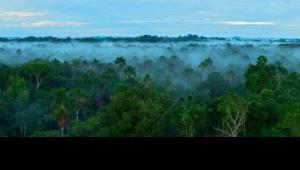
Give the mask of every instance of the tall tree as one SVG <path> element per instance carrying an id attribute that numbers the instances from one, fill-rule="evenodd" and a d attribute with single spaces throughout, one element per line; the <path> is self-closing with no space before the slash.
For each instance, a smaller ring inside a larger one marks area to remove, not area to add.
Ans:
<path id="1" fill-rule="evenodd" d="M 236 68 L 234 65 L 231 64 L 227 66 L 227 69 L 225 73 L 226 77 L 226 78 L 230 84 L 231 83 L 233 82 L 235 78 L 237 73 L 236 72 L 237 69 Z"/>
<path id="2" fill-rule="evenodd" d="M 8 125 L 10 130 L 11 129 L 17 129 L 16 135 L 13 131 L 11 131 L 11 135 L 26 136 L 26 130 L 28 123 L 22 116 L 19 115 L 24 114 L 28 105 L 29 99 L 29 90 L 27 89 L 25 80 L 17 76 L 10 76 L 9 79 L 9 85 L 10 85 L 3 93 L 2 104 L 4 107 L 3 112 L 8 113 L 7 115 L 6 113 L 6 121 L 1 125 Z M 16 124 L 15 120 L 20 120 L 23 122 L 19 124 Z"/>
<path id="3" fill-rule="evenodd" d="M 150 75 L 148 74 L 146 74 L 142 80 L 142 84 L 147 88 L 152 87 L 152 86 L 154 83 Z"/>
<path id="4" fill-rule="evenodd" d="M 53 117 L 57 122 L 58 127 L 60 128 L 61 134 L 63 137 L 66 126 L 67 128 L 68 118 L 68 101 L 66 93 L 66 89 L 62 88 L 60 88 L 54 91 L 54 100 L 51 107 L 50 106 L 50 110 L 52 113 Z"/>
<path id="5" fill-rule="evenodd" d="M 221 124 L 222 124 L 221 128 L 217 128 L 216 130 L 220 132 L 223 135 L 231 137 L 237 137 L 243 130 L 245 133 L 245 125 L 247 117 L 248 108 L 248 104 L 246 100 L 242 98 L 235 94 L 231 94 L 221 98 L 221 101 L 218 106 L 218 110 L 224 113 Z"/>
<path id="6" fill-rule="evenodd" d="M 189 87 L 189 84 L 194 72 L 193 68 L 189 67 L 188 67 L 186 68 L 185 68 L 182 74 L 183 74 L 185 80 L 184 81 L 184 88 L 186 92 Z"/>
<path id="7" fill-rule="evenodd" d="M 70 101 L 72 108 L 72 109 L 75 113 L 76 117 L 76 120 L 79 121 L 79 116 L 80 112 L 82 112 L 85 118 L 85 116 L 87 105 L 87 94 L 79 88 L 76 88 L 72 90 L 69 95 Z"/>
<path id="8" fill-rule="evenodd" d="M 122 79 L 123 77 L 123 71 L 125 67 L 127 64 L 126 65 L 126 61 L 123 57 L 120 57 L 116 58 L 115 62 L 116 68 L 119 73 L 120 78 Z"/>
<path id="9" fill-rule="evenodd" d="M 207 58 L 202 62 L 201 63 L 199 66 L 200 70 L 201 68 L 202 76 L 202 81 L 205 81 L 205 74 L 206 72 L 205 71 L 209 69 L 213 66 L 213 60 L 209 57 Z"/>
<path id="10" fill-rule="evenodd" d="M 179 118 L 180 124 L 179 122 L 180 132 L 180 136 L 190 137 L 194 137 L 199 134 L 202 129 L 203 131 L 206 125 L 207 127 L 206 120 L 206 115 L 204 111 L 204 107 L 198 104 L 191 104 L 191 105 L 187 107 L 183 107 L 182 111 L 179 114 Z"/>
<path id="11" fill-rule="evenodd" d="M 31 61 L 24 64 L 18 69 L 19 74 L 26 80 L 28 84 L 32 89 L 33 91 L 37 93 L 45 80 L 46 79 L 50 77 L 54 72 L 54 68 L 50 65 L 48 61 L 37 59 L 35 60 Z"/>
<path id="12" fill-rule="evenodd" d="M 245 73 L 246 82 L 245 83 L 246 88 L 251 92 L 255 93 L 259 93 L 264 89 L 272 89 L 274 74 L 268 64 L 268 59 L 264 56 L 259 56 L 257 60 L 257 61 L 256 65 L 251 65 Z"/>

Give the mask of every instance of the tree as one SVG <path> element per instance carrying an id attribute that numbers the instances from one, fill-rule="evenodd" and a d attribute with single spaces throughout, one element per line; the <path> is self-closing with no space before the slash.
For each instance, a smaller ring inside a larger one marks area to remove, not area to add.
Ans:
<path id="1" fill-rule="evenodd" d="M 144 74 L 145 75 L 150 73 L 150 70 L 153 65 L 153 61 L 151 59 L 147 59 L 143 62 L 142 67 L 142 71 Z"/>
<path id="2" fill-rule="evenodd" d="M 165 56 L 160 56 L 158 59 L 159 64 L 164 68 L 165 68 L 168 60 L 167 59 Z"/>
<path id="3" fill-rule="evenodd" d="M 84 116 L 86 111 L 87 105 L 87 94 L 79 88 L 73 88 L 69 95 L 70 101 L 72 108 L 72 109 L 75 113 L 76 117 L 76 120 L 79 121 L 79 116 L 80 112 L 82 112 Z"/>
<path id="4" fill-rule="evenodd" d="M 142 80 L 142 83 L 145 87 L 146 88 L 152 87 L 154 83 L 150 75 L 148 74 L 146 74 Z"/>
<path id="5" fill-rule="evenodd" d="M 242 98 L 235 94 L 230 94 L 220 99 L 221 101 L 218 106 L 218 110 L 224 113 L 221 124 L 222 124 L 221 128 L 217 128 L 216 130 L 220 132 L 223 135 L 231 137 L 237 137 L 243 130 L 245 133 L 245 125 L 247 117 L 248 108 L 248 104 L 246 100 Z"/>
<path id="6" fill-rule="evenodd" d="M 88 119 L 85 123 L 81 123 L 76 125 L 76 131 L 81 134 L 87 134 L 90 136 L 126 137 L 140 137 L 163 136 L 164 123 L 166 115 L 166 111 L 171 105 L 171 100 L 166 96 L 152 89 L 137 88 L 133 87 L 129 87 L 128 89 L 117 94 L 113 96 L 111 103 L 105 111 L 97 113 L 95 116 Z M 84 133 L 81 132 L 83 129 Z"/>
<path id="7" fill-rule="evenodd" d="M 124 74 L 127 80 L 131 80 L 132 79 L 136 76 L 136 72 L 135 68 L 131 66 L 127 66 L 124 70 Z"/>
<path id="8" fill-rule="evenodd" d="M 109 94 L 112 94 L 115 90 L 115 86 L 117 83 L 119 79 L 117 72 L 113 68 L 109 68 L 105 70 L 101 73 L 100 77 L 100 81 L 102 85 L 103 90 Z M 96 90 L 99 91 L 99 89 Z"/>
<path id="9" fill-rule="evenodd" d="M 170 95 L 174 95 L 175 91 L 175 88 L 173 82 L 169 79 L 171 78 L 167 77 L 162 81 L 160 87 L 161 85 L 161 91 L 165 93 L 166 94 Z"/>
<path id="10" fill-rule="evenodd" d="M 9 82 L 9 86 L 8 88 L 4 90 L 2 97 L 2 102 L 3 107 L 2 112 L 7 113 L 8 114 L 4 114 L 5 118 L 2 123 L 2 125 L 6 126 L 8 131 L 7 133 L 11 133 L 9 134 L 15 136 L 22 134 L 19 136 L 25 136 L 26 134 L 25 130 L 27 126 L 27 122 L 23 121 L 23 123 L 21 124 L 16 124 L 16 120 L 18 121 L 20 117 L 20 115 L 24 113 L 27 107 L 29 100 L 29 92 L 26 86 L 26 84 L 25 80 L 17 76 L 10 76 L 9 79 L 8 84 Z"/>
<path id="11" fill-rule="evenodd" d="M 71 71 L 73 76 L 79 74 L 81 69 L 82 69 L 82 66 L 83 62 L 81 58 L 74 58 L 76 59 L 72 59 L 70 62 L 69 66 L 71 67 Z"/>
<path id="12" fill-rule="evenodd" d="M 218 97 L 223 95 L 227 93 L 229 89 L 229 84 L 224 78 L 221 73 L 217 72 L 212 72 L 214 73 L 209 74 L 207 80 L 203 83 L 200 85 L 200 89 L 198 90 L 207 89 L 210 91 L 211 95 L 211 97 Z"/>
<path id="13" fill-rule="evenodd" d="M 16 56 L 19 57 L 22 55 L 22 50 L 21 49 L 17 49 L 16 52 Z"/>
<path id="14" fill-rule="evenodd" d="M 256 65 L 251 65 L 245 73 L 246 82 L 245 83 L 246 88 L 251 92 L 258 94 L 259 93 L 264 89 L 272 89 L 273 85 L 274 72 L 273 72 L 268 64 L 268 60 L 265 56 L 261 56 L 259 57 L 258 57 Z"/>
<path id="15" fill-rule="evenodd" d="M 122 79 L 123 75 L 122 72 L 123 74 L 123 70 L 127 64 L 126 65 L 126 61 L 123 57 L 119 57 L 117 58 L 116 58 L 115 62 L 116 68 L 119 73 L 120 78 Z"/>
<path id="16" fill-rule="evenodd" d="M 180 136 L 190 137 L 194 137 L 203 131 L 207 125 L 206 122 L 206 115 L 204 111 L 204 107 L 198 104 L 192 104 L 191 106 L 187 107 L 183 107 L 182 111 L 179 114 L 179 125 L 180 133 L 179 131 Z"/>
<path id="17" fill-rule="evenodd" d="M 226 77 L 230 84 L 231 83 L 234 81 L 236 74 L 236 67 L 234 65 L 230 64 L 230 66 L 229 64 L 225 73 Z"/>
<path id="18" fill-rule="evenodd" d="M 61 135 L 64 135 L 64 131 L 67 125 L 68 121 L 68 100 L 66 94 L 66 89 L 62 88 L 61 88 L 54 91 L 54 97 L 53 95 L 54 100 L 52 106 L 51 105 L 50 110 L 52 113 L 53 117 L 57 122 L 59 129 L 60 127 Z"/>
<path id="19" fill-rule="evenodd" d="M 299 74 L 293 73 L 286 75 L 283 77 L 282 78 L 276 89 L 276 91 L 285 96 L 290 97 L 294 96 L 295 97 L 300 96 L 300 86 L 299 81 L 300 83 L 300 78 Z"/>
<path id="20" fill-rule="evenodd" d="M 31 135 L 34 131 L 41 130 L 47 130 L 45 127 L 45 120 L 46 116 L 44 112 L 43 113 L 43 108 L 36 103 L 34 103 L 29 106 L 28 105 L 28 109 L 24 109 L 21 111 L 16 113 L 15 116 L 15 121 L 14 126 L 16 126 L 19 130 L 21 138 L 22 137 L 26 137 Z"/>
<path id="21" fill-rule="evenodd" d="M 183 73 L 182 73 L 185 79 L 184 82 L 184 87 L 185 91 L 188 89 L 190 80 L 191 80 L 192 76 L 194 72 L 194 70 L 190 67 L 188 67 L 184 69 Z"/>
<path id="22" fill-rule="evenodd" d="M 64 131 L 67 124 L 67 110 L 66 106 L 62 103 L 58 104 L 57 104 L 54 109 L 53 112 L 54 119 L 57 121 L 59 128 L 60 126 L 61 134 L 64 135 Z"/>
<path id="23" fill-rule="evenodd" d="M 176 75 L 180 69 L 181 63 L 184 61 L 181 61 L 179 57 L 175 55 L 172 55 L 169 60 L 168 66 L 167 66 L 169 74 L 171 80 L 173 81 L 173 80 L 176 76 Z"/>
<path id="24" fill-rule="evenodd" d="M 7 107 L 7 109 L 12 109 L 12 112 L 15 112 L 23 110 L 26 105 L 26 104 L 29 99 L 29 94 L 28 89 L 27 89 L 25 80 L 17 76 L 10 76 L 9 78 L 9 82 L 10 86 L 3 92 L 4 102 L 6 102 L 7 105 L 11 105 L 11 107 Z"/>
<path id="25" fill-rule="evenodd" d="M 275 134 L 274 135 L 278 136 L 295 137 L 299 137 L 300 135 L 300 103 L 299 102 L 295 103 L 289 104 L 288 108 L 287 106 L 284 112 L 284 116 L 282 120 L 274 127 Z"/>
<path id="26" fill-rule="evenodd" d="M 209 69 L 213 66 L 213 61 L 210 57 L 208 58 L 207 58 L 202 62 L 201 63 L 199 66 L 200 70 L 201 68 L 202 76 L 202 81 L 205 81 L 205 71 Z"/>
<path id="27" fill-rule="evenodd" d="M 259 95 L 253 95 L 248 98 L 249 104 L 249 113 L 247 117 L 246 128 L 247 126 L 247 136 L 264 136 L 269 133 L 272 128 L 277 124 L 282 114 L 282 108 L 285 104 L 284 100 L 280 102 L 279 103 L 277 94 L 273 90 L 265 89 L 264 88 Z"/>
<path id="28" fill-rule="evenodd" d="M 46 79 L 50 77 L 54 72 L 54 70 L 48 62 L 44 60 L 38 59 L 31 61 L 24 64 L 20 67 L 19 67 L 18 71 L 21 77 L 22 77 L 26 80 L 28 84 L 32 89 L 35 93 L 37 93 L 45 80 Z"/>
<path id="29" fill-rule="evenodd" d="M 0 86 L 0 93 L 7 87 L 8 83 L 9 76 L 11 72 L 11 68 L 8 66 L 0 63 L 0 83 L 1 81 Z"/>
<path id="30" fill-rule="evenodd" d="M 274 79 L 274 83 L 273 84 L 279 85 L 282 81 L 288 74 L 288 70 L 287 69 L 283 67 L 283 63 L 279 61 L 277 61 L 272 65 L 270 66 L 272 66 L 274 71 L 275 71 L 275 74 L 273 78 Z"/>

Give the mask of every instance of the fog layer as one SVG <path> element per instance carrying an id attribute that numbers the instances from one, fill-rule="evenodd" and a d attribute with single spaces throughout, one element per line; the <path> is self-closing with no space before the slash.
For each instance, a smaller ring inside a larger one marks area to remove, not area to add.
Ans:
<path id="1" fill-rule="evenodd" d="M 18 65 L 35 58 L 53 59 L 55 58 L 61 61 L 71 60 L 79 58 L 89 60 L 97 59 L 103 62 L 112 62 L 118 57 L 123 56 L 130 64 L 130 61 L 139 62 L 143 62 L 147 59 L 154 59 L 162 56 L 166 57 L 177 56 L 184 62 L 196 68 L 205 58 L 209 57 L 214 60 L 214 69 L 223 69 L 232 64 L 237 66 L 238 68 L 243 69 L 251 63 L 254 63 L 259 55 L 264 55 L 268 57 L 271 63 L 278 60 L 283 63 L 283 65 L 294 71 L 298 71 L 298 67 L 300 64 L 299 56 L 300 48 L 300 44 L 290 43 L 282 43 L 267 41 L 239 41 L 229 40 L 223 41 L 209 40 L 205 42 L 173 42 L 163 43 L 157 42 L 153 43 L 129 42 L 100 42 L 94 43 L 70 41 L 72 42 L 59 42 L 55 43 L 51 42 L 0 42 L 0 62 L 10 65 Z"/>

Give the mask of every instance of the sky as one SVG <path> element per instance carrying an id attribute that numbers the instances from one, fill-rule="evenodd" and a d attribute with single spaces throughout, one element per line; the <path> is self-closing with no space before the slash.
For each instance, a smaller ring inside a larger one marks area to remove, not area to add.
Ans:
<path id="1" fill-rule="evenodd" d="M 300 0 L 0 0 L 0 37 L 48 36 L 67 37 L 112 36 L 137 36 L 146 34 L 164 36 L 177 36 L 191 34 L 196 34 L 200 36 L 217 37 L 230 37 L 237 36 L 251 38 L 300 38 Z"/>

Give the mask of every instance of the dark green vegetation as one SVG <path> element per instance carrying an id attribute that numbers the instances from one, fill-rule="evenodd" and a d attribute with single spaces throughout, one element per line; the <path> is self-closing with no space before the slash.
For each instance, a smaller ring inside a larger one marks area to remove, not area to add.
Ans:
<path id="1" fill-rule="evenodd" d="M 68 37 L 64 38 L 52 37 L 53 36 L 43 37 L 36 37 L 32 36 L 21 38 L 14 38 L 0 37 L 0 42 L 58 42 L 69 42 L 73 41 L 84 42 L 105 42 L 103 41 L 112 42 L 121 42 L 119 41 L 126 42 L 153 42 L 151 43 L 158 42 L 180 42 L 199 41 L 206 42 L 204 41 L 215 40 L 221 40 L 223 41 L 231 39 L 231 38 L 217 37 L 207 37 L 189 34 L 188 35 L 175 37 L 171 37 L 150 35 L 144 35 L 136 37 L 96 37 L 74 38 Z M 277 39 L 271 40 L 267 40 L 271 42 L 292 43 L 290 42 L 299 43 L 300 39 Z M 237 41 L 243 41 L 246 39 L 239 37 L 233 37 L 232 40 L 233 39 Z M 263 39 L 252 39 L 252 40 L 256 41 L 260 41 Z"/>
<path id="2" fill-rule="evenodd" d="M 71 37 L 64 38 L 50 37 L 52 36 L 46 37 L 36 37 L 32 36 L 23 38 L 12 38 L 0 37 L 0 42 L 9 42 L 13 41 L 20 42 L 69 42 L 73 41 L 84 42 L 104 42 L 102 41 L 116 42 L 120 41 L 127 42 L 175 42 L 196 41 L 205 41 L 209 38 L 203 36 L 199 37 L 198 35 L 190 35 L 175 37 L 163 37 L 148 35 L 142 35 L 144 36 L 132 37 L 97 37 L 77 38 L 69 38 Z M 223 40 L 226 38 L 215 38 L 213 39 L 219 40 Z"/>
<path id="3" fill-rule="evenodd" d="M 175 56 L 169 58 L 165 57 L 141 62 L 129 63 L 122 57 L 117 58 L 114 63 L 104 63 L 97 60 L 89 61 L 78 59 L 62 62 L 55 60 L 36 59 L 15 67 L 0 64 L 0 136 L 26 137 L 33 136 L 67 136 L 90 137 L 96 136 L 111 137 L 170 137 L 227 136 L 231 137 L 256 136 L 300 136 L 300 74 L 288 71 L 280 62 L 269 63 L 267 57 L 260 56 L 255 64 L 249 65 L 245 73 L 240 73 L 234 65 L 229 65 L 226 71 L 218 72 L 214 68 L 214 62 L 211 57 L 199 62 L 199 69 L 195 69 Z"/>

